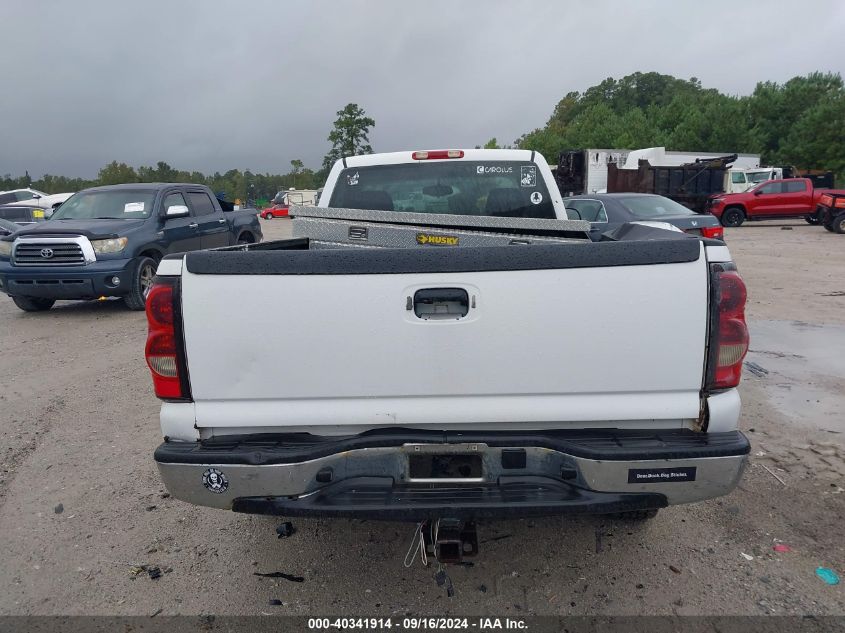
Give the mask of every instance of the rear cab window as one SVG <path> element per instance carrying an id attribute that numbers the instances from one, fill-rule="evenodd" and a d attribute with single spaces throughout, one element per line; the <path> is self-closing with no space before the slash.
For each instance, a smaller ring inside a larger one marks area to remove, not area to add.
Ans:
<path id="1" fill-rule="evenodd" d="M 799 180 L 792 181 L 784 181 L 784 193 L 797 193 L 806 191 L 806 182 Z"/>
<path id="2" fill-rule="evenodd" d="M 404 212 L 555 219 L 555 209 L 537 164 L 527 161 L 479 161 L 445 160 L 438 161 L 346 168 L 340 173 L 329 203 L 330 207 Z"/>
<path id="3" fill-rule="evenodd" d="M 570 215 L 570 219 L 579 219 L 595 223 L 608 223 L 607 214 L 604 205 L 601 201 L 589 199 L 578 199 L 574 200 L 564 200 L 565 208 L 578 212 Z"/>
<path id="4" fill-rule="evenodd" d="M 207 193 L 203 192 L 191 191 L 187 194 L 190 201 L 194 216 L 200 216 L 213 214 L 216 211 L 213 203 Z"/>

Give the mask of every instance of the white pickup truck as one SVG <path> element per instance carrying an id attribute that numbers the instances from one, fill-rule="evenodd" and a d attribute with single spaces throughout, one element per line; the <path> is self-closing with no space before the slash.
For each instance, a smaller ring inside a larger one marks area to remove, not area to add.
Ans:
<path id="1" fill-rule="evenodd" d="M 548 165 L 539 154 L 520 150 L 451 150 L 366 155 L 344 159 L 332 167 L 319 207 L 368 210 L 368 217 L 431 214 L 433 226 L 413 248 L 368 248 L 358 244 L 325 246 L 315 239 L 300 238 L 170 256 L 161 261 L 147 305 L 149 328 L 146 355 L 161 408 L 162 443 L 154 453 L 161 476 L 172 496 L 196 504 L 243 512 L 284 516 L 355 517 L 415 522 L 583 513 L 628 513 L 647 517 L 664 506 L 724 496 L 738 484 L 750 447 L 737 425 L 741 408 L 737 387 L 749 339 L 744 316 L 746 289 L 723 242 L 651 229 L 671 239 L 589 241 L 585 234 L 553 243 L 466 247 L 433 219 L 453 215 L 502 233 L 501 222 L 554 222 L 567 216 Z"/>

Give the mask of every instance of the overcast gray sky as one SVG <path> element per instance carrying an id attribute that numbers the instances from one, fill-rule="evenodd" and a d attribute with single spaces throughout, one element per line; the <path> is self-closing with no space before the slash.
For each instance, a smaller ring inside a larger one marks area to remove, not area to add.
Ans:
<path id="1" fill-rule="evenodd" d="M 294 157 L 317 169 L 329 146 L 326 139 L 336 112 L 349 102 L 359 103 L 377 122 L 370 139 L 375 151 L 476 146 L 494 136 L 506 144 L 546 122 L 557 101 L 569 91 L 585 89 L 607 77 L 652 70 L 683 78 L 698 77 L 705 86 L 736 94 L 749 94 L 758 80 L 781 81 L 816 70 L 845 73 L 845 3 L 837 0 L 801 3 L 766 0 L 702 1 L 490 0 L 341 1 L 305 0 L 158 2 L 2 0 L 0 20 L 4 24 L 0 60 L 0 173 L 94 177 L 100 167 L 115 159 L 136 166 L 163 160 L 177 168 L 210 172 L 236 168 L 275 173 L 288 171 Z"/>

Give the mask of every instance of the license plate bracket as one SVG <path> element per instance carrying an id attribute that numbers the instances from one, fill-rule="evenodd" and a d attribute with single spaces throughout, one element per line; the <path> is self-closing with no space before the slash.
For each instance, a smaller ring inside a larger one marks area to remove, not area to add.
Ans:
<path id="1" fill-rule="evenodd" d="M 409 481 L 432 481 L 436 482 L 451 481 L 483 481 L 483 473 L 482 456 L 478 453 L 413 453 L 408 455 Z"/>

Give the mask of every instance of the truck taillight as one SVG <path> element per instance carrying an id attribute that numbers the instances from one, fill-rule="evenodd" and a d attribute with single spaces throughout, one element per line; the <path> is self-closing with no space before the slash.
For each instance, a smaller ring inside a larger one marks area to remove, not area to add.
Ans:
<path id="1" fill-rule="evenodd" d="M 746 287 L 741 277 L 732 264 L 712 264 L 711 269 L 711 298 L 712 306 L 711 327 L 706 387 L 709 391 L 736 387 L 740 381 L 743 360 L 747 352 L 749 344 L 749 336 L 744 313 L 747 296 Z"/>
<path id="2" fill-rule="evenodd" d="M 724 228 L 721 226 L 716 226 L 714 227 L 703 227 L 701 230 L 701 235 L 706 238 L 723 239 L 724 235 Z"/>
<path id="3" fill-rule="evenodd" d="M 832 207 L 833 205 L 833 197 L 827 194 L 823 194 L 820 198 L 819 203 L 825 206 Z"/>
<path id="4" fill-rule="evenodd" d="M 836 198 L 834 204 L 835 208 L 845 208 L 845 198 Z"/>
<path id="5" fill-rule="evenodd" d="M 187 379 L 184 358 L 181 354 L 181 324 L 178 291 L 178 278 L 174 277 L 157 278 L 147 298 L 146 309 L 148 324 L 148 336 L 145 349 L 146 360 L 151 372 L 156 396 L 162 399 L 181 401 L 190 400 L 187 385 Z"/>

